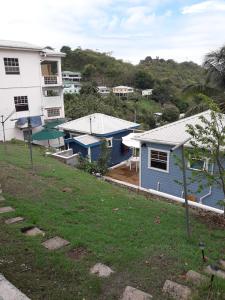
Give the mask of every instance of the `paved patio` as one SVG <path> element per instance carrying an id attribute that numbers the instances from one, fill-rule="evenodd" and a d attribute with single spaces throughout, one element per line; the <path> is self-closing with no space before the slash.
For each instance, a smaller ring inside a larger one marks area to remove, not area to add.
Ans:
<path id="1" fill-rule="evenodd" d="M 139 185 L 139 170 L 136 171 L 135 164 L 132 165 L 132 169 L 130 171 L 130 167 L 125 164 L 123 165 L 121 165 L 116 168 L 109 170 L 109 172 L 107 174 L 108 177 L 122 181 L 132 184 L 137 185 Z"/>

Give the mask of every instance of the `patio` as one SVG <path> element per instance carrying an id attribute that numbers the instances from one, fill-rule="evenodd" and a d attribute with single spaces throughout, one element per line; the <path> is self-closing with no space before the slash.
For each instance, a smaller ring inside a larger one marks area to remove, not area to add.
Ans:
<path id="1" fill-rule="evenodd" d="M 132 165 L 132 167 L 130 170 L 130 166 L 125 164 L 119 166 L 113 169 L 109 170 L 109 171 L 107 174 L 107 176 L 117 180 L 126 182 L 131 184 L 138 185 L 139 185 L 139 170 L 136 171 L 136 167 L 134 162 Z"/>

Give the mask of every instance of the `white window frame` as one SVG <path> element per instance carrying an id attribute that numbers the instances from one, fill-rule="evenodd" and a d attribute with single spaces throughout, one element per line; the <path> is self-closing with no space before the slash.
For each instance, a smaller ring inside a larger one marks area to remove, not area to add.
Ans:
<path id="1" fill-rule="evenodd" d="M 112 148 L 113 146 L 113 138 L 112 137 L 110 138 L 106 138 L 106 142 L 107 148 Z M 110 141 L 110 146 L 109 144 Z"/>
<path id="2" fill-rule="evenodd" d="M 14 96 L 14 103 L 16 112 L 29 111 L 29 107 L 28 96 Z M 24 106 L 27 106 L 27 109 L 18 110 L 17 108 L 22 107 Z"/>
<path id="3" fill-rule="evenodd" d="M 46 108 L 47 112 L 47 117 L 50 118 L 55 118 L 60 117 L 61 113 L 61 107 L 53 107 L 51 108 Z M 49 116 L 49 111 L 51 110 L 57 110 L 60 112 L 58 113 L 60 114 L 56 115 Z"/>
<path id="4" fill-rule="evenodd" d="M 20 75 L 20 71 L 19 60 L 18 58 L 10 57 L 4 57 L 3 60 L 4 61 L 5 73 L 7 75 Z"/>
<path id="5" fill-rule="evenodd" d="M 187 165 L 188 169 L 193 170 L 198 172 L 207 171 L 208 171 L 209 163 L 209 159 L 205 157 L 201 158 L 196 158 L 190 157 L 190 159 L 188 160 Z M 190 160 L 200 160 L 204 161 L 203 169 L 199 169 L 193 168 L 191 166 L 191 162 Z"/>
<path id="6" fill-rule="evenodd" d="M 160 149 L 156 148 L 153 148 L 149 147 L 148 150 L 148 168 L 154 170 L 161 172 L 168 173 L 169 173 L 169 167 L 170 155 L 170 151 Z M 151 166 L 151 151 L 155 151 L 162 152 L 167 154 L 167 166 L 166 170 L 160 169 L 161 168 L 156 168 Z"/>

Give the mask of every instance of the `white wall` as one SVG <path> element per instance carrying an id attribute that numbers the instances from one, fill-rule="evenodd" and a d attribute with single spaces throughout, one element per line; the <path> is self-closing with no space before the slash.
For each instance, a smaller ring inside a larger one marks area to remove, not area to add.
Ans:
<path id="1" fill-rule="evenodd" d="M 44 114 L 43 120 L 48 119 L 45 107 L 60 107 L 60 118 L 64 117 L 64 111 L 63 94 L 61 72 L 61 57 L 45 57 L 44 60 L 52 60 L 58 62 L 58 72 L 59 80 L 58 85 L 60 92 L 59 96 L 57 98 L 47 99 L 43 96 L 42 77 L 40 64 L 44 57 L 41 57 L 39 52 L 24 51 L 11 49 L 7 50 L 0 49 L 0 121 L 3 114 L 4 120 L 15 109 L 14 100 L 14 96 L 27 96 L 28 98 L 29 111 L 15 112 L 14 113 L 5 124 L 6 141 L 14 138 L 19 139 L 23 139 L 23 132 L 15 126 L 15 121 L 10 120 L 30 116 L 35 116 Z M 18 58 L 19 62 L 20 74 L 5 74 L 4 57 L 13 58 Z M 3 140 L 3 130 L 0 122 L 0 140 Z M 43 128 L 40 127 L 39 130 Z"/>

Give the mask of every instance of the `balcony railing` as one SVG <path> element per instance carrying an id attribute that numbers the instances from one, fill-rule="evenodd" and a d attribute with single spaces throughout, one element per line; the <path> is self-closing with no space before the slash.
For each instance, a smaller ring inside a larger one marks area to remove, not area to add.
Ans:
<path id="1" fill-rule="evenodd" d="M 50 75 L 52 76 L 44 76 L 44 84 L 47 85 L 57 85 L 58 83 L 58 76 L 54 75 Z"/>

